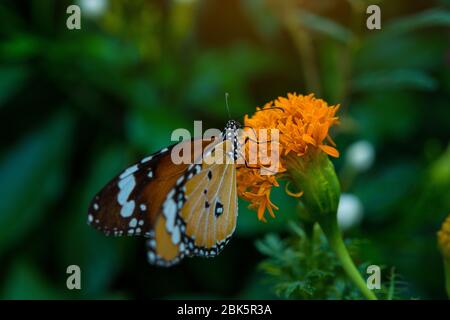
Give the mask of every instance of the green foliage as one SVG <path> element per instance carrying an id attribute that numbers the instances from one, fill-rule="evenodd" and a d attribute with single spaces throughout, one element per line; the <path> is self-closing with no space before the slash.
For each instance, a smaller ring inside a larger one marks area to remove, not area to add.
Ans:
<path id="1" fill-rule="evenodd" d="M 308 236 L 304 229 L 291 221 L 291 235 L 283 240 L 277 234 L 267 234 L 264 239 L 256 241 L 256 247 L 266 258 L 260 265 L 261 269 L 268 275 L 273 288 L 277 295 L 282 298 L 293 299 L 360 299 L 364 298 L 342 269 L 339 261 L 328 245 L 326 239 L 319 226 L 315 225 Z M 401 276 L 392 268 L 381 284 L 381 289 L 376 289 L 377 296 L 381 299 L 391 300 L 404 299 L 408 288 L 407 282 L 401 280 Z M 362 246 L 361 241 L 353 240 L 347 240 L 347 245 L 353 259 L 359 260 L 359 252 Z M 369 262 L 360 262 L 358 269 L 364 275 Z M 383 267 L 382 274 L 387 274 L 387 270 Z"/>
<path id="2" fill-rule="evenodd" d="M 354 36 L 351 30 L 335 22 L 334 21 L 312 13 L 304 11 L 300 11 L 298 19 L 299 19 L 301 25 L 307 28 L 322 34 L 329 36 L 334 39 L 345 44 L 350 44 L 351 41 L 354 40 Z"/>
<path id="3" fill-rule="evenodd" d="M 327 244 L 325 237 L 318 227 L 313 229 L 311 237 L 308 237 L 300 227 L 292 223 L 294 235 L 288 238 L 283 240 L 274 234 L 269 234 L 263 239 L 256 243 L 258 250 L 269 258 L 261 263 L 260 267 L 270 276 L 275 288 L 276 293 L 281 297 L 295 299 L 363 299 L 361 295 L 341 269 L 339 262 Z"/>
<path id="4" fill-rule="evenodd" d="M 450 13 L 446 10 L 438 8 L 434 8 L 414 15 L 396 20 L 390 23 L 387 27 L 389 35 L 393 35 L 397 36 L 401 34 L 406 33 L 412 32 L 422 28 L 441 26 L 450 26 Z"/>
<path id="5" fill-rule="evenodd" d="M 419 70 L 409 70 L 405 69 L 401 70 L 397 69 L 392 71 L 379 71 L 358 76 L 354 79 L 353 88 L 354 92 L 363 91 L 369 92 L 378 91 L 386 91 L 391 89 L 395 90 L 404 89 L 408 89 L 425 90 L 430 91 L 436 89 L 437 83 L 434 79 L 423 72 Z"/>
<path id="6" fill-rule="evenodd" d="M 408 283 L 404 281 L 400 275 L 396 273 L 394 268 L 392 268 L 389 275 L 388 279 L 382 285 L 380 291 L 380 295 L 385 297 L 386 300 L 397 300 L 406 299 L 405 294 L 407 291 Z"/>

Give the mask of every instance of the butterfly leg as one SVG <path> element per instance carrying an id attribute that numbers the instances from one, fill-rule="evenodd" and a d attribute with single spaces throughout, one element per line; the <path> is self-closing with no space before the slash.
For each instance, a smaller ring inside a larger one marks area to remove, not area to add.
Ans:
<path id="1" fill-rule="evenodd" d="M 249 169 L 263 169 L 273 174 L 279 173 L 278 172 L 267 169 L 267 167 L 263 166 L 250 166 L 242 153 L 240 153 L 240 155 L 244 161 L 245 165 L 246 168 Z"/>
<path id="2" fill-rule="evenodd" d="M 244 142 L 242 146 L 246 144 L 249 140 L 250 141 L 257 143 L 258 145 L 261 144 L 272 142 L 271 140 L 261 141 L 251 139 L 249 136 L 246 136 Z M 241 128 L 248 128 L 252 129 L 253 133 L 256 138 L 256 135 L 257 137 L 256 132 L 253 127 L 248 126 L 244 126 Z"/>

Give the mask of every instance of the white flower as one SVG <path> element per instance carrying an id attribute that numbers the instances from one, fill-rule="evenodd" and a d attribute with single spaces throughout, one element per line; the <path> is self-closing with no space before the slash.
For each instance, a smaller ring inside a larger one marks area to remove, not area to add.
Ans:
<path id="1" fill-rule="evenodd" d="M 101 15 L 105 12 L 108 2 L 107 0 L 78 0 L 81 11 L 81 15 L 86 14 L 87 16 L 96 17 Z"/>
<path id="2" fill-rule="evenodd" d="M 340 199 L 338 207 L 338 211 L 337 215 L 339 227 L 344 231 L 349 229 L 359 224 L 363 217 L 363 206 L 361 202 L 358 197 L 353 194 L 341 193 Z"/>
<path id="3" fill-rule="evenodd" d="M 369 142 L 365 140 L 361 140 L 354 143 L 347 148 L 346 155 L 346 160 L 348 165 L 354 169 L 359 172 L 364 171 L 370 168 L 374 161 L 375 155 L 375 151 L 373 145 Z"/>

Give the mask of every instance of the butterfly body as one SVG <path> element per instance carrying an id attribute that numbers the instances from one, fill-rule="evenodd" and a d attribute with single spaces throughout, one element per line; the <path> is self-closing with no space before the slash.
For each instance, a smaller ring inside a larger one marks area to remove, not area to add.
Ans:
<path id="1" fill-rule="evenodd" d="M 201 147 L 203 151 L 201 160 L 191 157 L 191 163 L 174 164 L 171 157 L 175 146 L 194 151 L 195 141 L 185 141 L 162 150 L 129 167 L 111 181 L 94 197 L 89 208 L 88 223 L 108 235 L 119 236 L 127 235 L 134 236 L 143 236 L 147 238 L 147 255 L 149 263 L 161 266 L 170 266 L 177 263 L 186 256 L 195 256 L 212 257 L 217 255 L 228 242 L 235 229 L 238 212 L 235 163 L 240 153 L 238 130 L 240 126 L 238 122 L 229 120 L 220 138 L 214 141 L 202 140 Z"/>

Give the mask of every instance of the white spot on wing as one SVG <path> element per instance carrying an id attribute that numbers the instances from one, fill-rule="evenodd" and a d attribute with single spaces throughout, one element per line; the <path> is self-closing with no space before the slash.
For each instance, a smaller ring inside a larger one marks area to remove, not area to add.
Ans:
<path id="1" fill-rule="evenodd" d="M 119 192 L 117 198 L 118 202 L 122 207 L 120 212 L 121 216 L 125 218 L 131 216 L 134 210 L 135 204 L 134 200 L 127 201 L 135 186 L 136 186 L 136 182 L 134 176 L 135 175 L 129 175 L 124 178 L 118 182 Z"/>
<path id="2" fill-rule="evenodd" d="M 137 226 L 137 220 L 138 219 L 134 218 L 129 222 L 129 227 L 134 228 Z"/>
<path id="3" fill-rule="evenodd" d="M 175 227 L 172 233 L 172 238 L 171 236 L 172 242 L 172 243 L 176 245 L 177 244 L 180 242 L 181 234 L 180 236 L 180 231 L 179 227 Z"/>
<path id="4" fill-rule="evenodd" d="M 171 232 L 174 226 L 176 213 L 177 210 L 175 201 L 171 198 L 170 198 L 165 201 L 163 211 L 164 214 L 166 219 L 166 229 L 170 232 Z"/>
<path id="5" fill-rule="evenodd" d="M 134 165 L 130 167 L 125 170 L 119 177 L 121 179 L 122 179 L 132 174 L 138 170 L 138 165 Z"/>
<path id="6" fill-rule="evenodd" d="M 148 254 L 148 259 L 150 263 L 154 263 L 156 258 L 155 254 L 153 253 L 155 252 L 149 251 L 148 250 L 147 256 Z"/>
<path id="7" fill-rule="evenodd" d="M 135 206 L 135 202 L 133 201 L 128 201 L 130 202 L 126 202 L 122 207 L 120 213 L 122 217 L 126 218 L 131 216 L 134 210 Z"/>
<path id="8" fill-rule="evenodd" d="M 136 184 L 135 179 L 133 175 L 130 175 L 119 181 L 118 184 L 120 191 L 117 198 L 118 202 L 122 205 L 127 201 L 129 196 L 133 190 Z"/>
<path id="9" fill-rule="evenodd" d="M 173 189 L 168 193 L 167 198 L 172 198 L 175 193 L 175 189 Z"/>
<path id="10" fill-rule="evenodd" d="M 141 160 L 141 163 L 144 163 L 149 161 L 154 157 L 152 156 L 147 156 L 149 157 L 145 157 L 145 158 Z"/>

